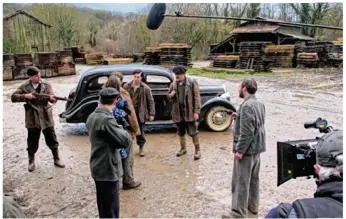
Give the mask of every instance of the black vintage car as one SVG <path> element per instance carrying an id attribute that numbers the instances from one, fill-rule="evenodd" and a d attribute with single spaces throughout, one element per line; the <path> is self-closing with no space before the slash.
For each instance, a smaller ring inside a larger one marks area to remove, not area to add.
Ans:
<path id="1" fill-rule="evenodd" d="M 156 66 L 135 64 L 129 64 L 127 65 L 111 65 L 95 67 L 83 73 L 76 88 L 72 89 L 69 94 L 71 101 L 67 102 L 65 112 L 59 114 L 60 122 L 75 123 L 85 123 L 89 115 L 94 111 L 98 104 L 98 92 L 107 80 L 110 73 L 116 71 L 121 72 L 124 76 L 124 83 L 131 80 L 133 71 L 140 68 L 143 72 L 143 81 L 151 88 L 155 103 L 156 114 L 153 122 L 146 122 L 149 124 L 171 124 L 171 104 L 167 99 L 167 95 L 170 84 L 174 81 L 174 75 L 166 68 Z M 227 91 L 225 86 L 219 85 L 208 85 L 206 86 L 200 85 L 201 105 L 200 124 L 205 124 L 211 131 L 224 131 L 229 128 L 232 122 L 230 112 L 237 111 L 230 101 L 230 95 Z"/>

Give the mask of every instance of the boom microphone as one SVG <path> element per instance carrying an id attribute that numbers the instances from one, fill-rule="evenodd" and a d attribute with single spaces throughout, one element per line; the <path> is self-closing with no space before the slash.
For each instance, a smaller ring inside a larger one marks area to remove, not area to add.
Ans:
<path id="1" fill-rule="evenodd" d="M 166 4 L 164 3 L 155 3 L 151 9 L 148 15 L 147 20 L 147 27 L 152 30 L 155 30 L 159 28 L 163 21 L 165 16 L 166 8 Z"/>

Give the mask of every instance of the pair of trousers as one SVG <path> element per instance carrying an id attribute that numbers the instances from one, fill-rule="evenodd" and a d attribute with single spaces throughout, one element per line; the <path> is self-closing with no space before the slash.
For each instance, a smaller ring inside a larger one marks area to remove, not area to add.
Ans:
<path id="1" fill-rule="evenodd" d="M 134 181 L 133 172 L 133 166 L 134 162 L 133 157 L 133 144 L 131 143 L 129 147 L 125 149 L 127 154 L 127 157 L 124 159 L 122 159 L 123 177 L 123 184 L 130 184 Z"/>
<path id="2" fill-rule="evenodd" d="M 27 128 L 28 132 L 27 145 L 27 150 L 29 155 L 33 155 L 37 152 L 39 145 L 39 141 L 41 132 L 41 130 L 43 134 L 45 139 L 46 145 L 51 149 L 58 148 L 59 144 L 57 140 L 57 136 L 56 136 L 54 127 L 49 127 L 47 128 L 42 130 L 38 128 Z"/>
<path id="3" fill-rule="evenodd" d="M 141 132 L 140 135 L 136 136 L 136 142 L 138 146 L 144 146 L 144 145 L 146 142 L 145 134 L 144 132 L 145 126 L 145 122 L 143 123 L 141 123 L 138 111 L 136 109 L 137 122 L 138 120 L 139 127 Z"/>
<path id="4" fill-rule="evenodd" d="M 95 179 L 97 198 L 97 203 L 99 215 L 100 218 L 119 218 L 119 181 L 96 181 Z"/>
<path id="5" fill-rule="evenodd" d="M 258 214 L 259 198 L 259 181 L 260 159 L 260 154 L 255 154 L 253 155 L 244 155 L 240 160 L 235 157 L 234 158 L 233 172 L 232 181 L 232 213 L 231 213 L 234 218 L 246 218 L 249 210 L 253 214 Z"/>
<path id="6" fill-rule="evenodd" d="M 186 131 L 188 135 L 192 137 L 197 135 L 198 134 L 197 125 L 195 121 L 191 122 L 181 121 L 183 122 L 176 123 L 176 125 L 178 129 L 178 135 L 180 136 L 184 136 L 186 133 Z"/>

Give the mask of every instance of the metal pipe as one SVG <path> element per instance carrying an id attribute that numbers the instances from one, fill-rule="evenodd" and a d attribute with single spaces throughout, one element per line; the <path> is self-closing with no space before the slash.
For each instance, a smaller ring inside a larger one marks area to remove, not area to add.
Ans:
<path id="1" fill-rule="evenodd" d="M 252 21 L 268 23 L 279 24 L 283 24 L 299 26 L 313 27 L 317 28 L 328 29 L 339 30 L 343 30 L 343 28 L 341 27 L 329 26 L 321 25 L 307 24 L 291 22 L 277 21 L 259 20 L 261 19 L 245 18 L 230 17 L 212 16 L 208 16 L 188 15 L 184 15 L 179 12 L 178 11 L 176 15 L 172 15 L 166 14 L 161 16 L 170 17 L 175 17 L 194 18 L 198 18 L 217 19 L 233 20 L 248 21 Z"/>

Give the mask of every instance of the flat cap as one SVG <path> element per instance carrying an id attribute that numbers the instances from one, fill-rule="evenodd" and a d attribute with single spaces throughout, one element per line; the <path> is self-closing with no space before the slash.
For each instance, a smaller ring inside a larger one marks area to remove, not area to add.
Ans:
<path id="1" fill-rule="evenodd" d="M 27 75 L 31 77 L 31 76 L 38 75 L 36 74 L 40 73 L 40 69 L 34 66 L 30 66 L 27 70 Z"/>
<path id="2" fill-rule="evenodd" d="M 187 70 L 185 66 L 181 65 L 179 65 L 175 66 L 172 70 L 172 72 L 178 75 L 181 74 L 185 74 Z"/>
<path id="3" fill-rule="evenodd" d="M 119 93 L 115 88 L 109 87 L 105 88 L 104 87 L 101 91 L 100 89 L 99 96 L 103 99 L 114 99 L 118 97 L 119 95 Z"/>
<path id="4" fill-rule="evenodd" d="M 338 155 L 342 155 L 343 153 L 343 131 L 341 130 L 337 130 L 326 134 L 320 138 L 316 146 L 316 156 L 317 164 L 327 167 L 335 167 L 339 165 L 337 160 L 335 159 Z"/>

